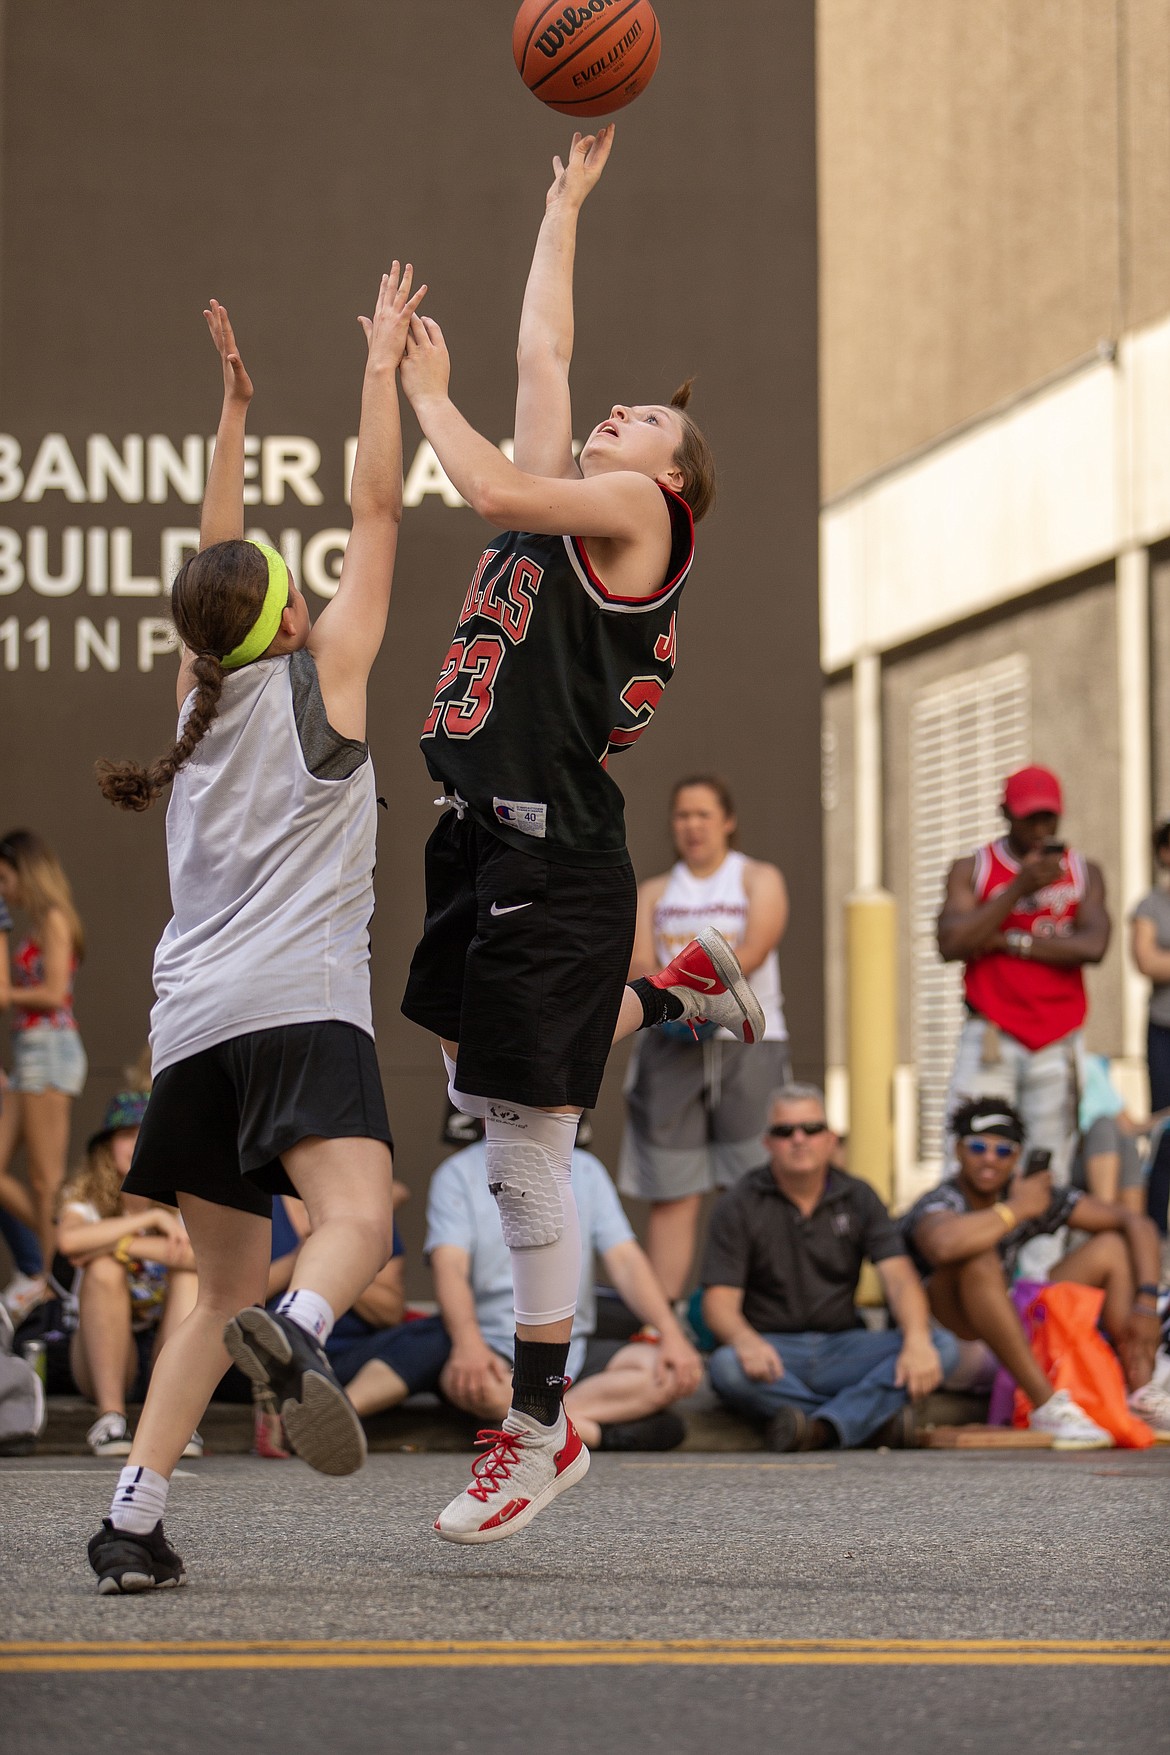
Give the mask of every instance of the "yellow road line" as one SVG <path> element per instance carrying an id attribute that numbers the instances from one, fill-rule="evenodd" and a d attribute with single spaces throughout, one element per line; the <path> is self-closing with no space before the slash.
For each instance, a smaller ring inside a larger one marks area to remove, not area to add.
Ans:
<path id="1" fill-rule="evenodd" d="M 796 1639 L 725 1641 L 382 1641 L 0 1642 L 0 1673 L 59 1673 L 204 1670 L 315 1670 L 525 1667 L 631 1667 L 640 1666 L 773 1667 L 779 1666 L 1170 1667 L 1170 1641 L 1081 1641 Z"/>

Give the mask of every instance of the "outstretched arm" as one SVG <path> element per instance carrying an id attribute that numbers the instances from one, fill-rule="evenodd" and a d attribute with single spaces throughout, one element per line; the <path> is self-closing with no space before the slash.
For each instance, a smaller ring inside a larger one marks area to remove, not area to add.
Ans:
<path id="1" fill-rule="evenodd" d="M 360 318 L 368 346 L 357 451 L 351 489 L 353 523 L 336 594 L 315 622 L 309 639 L 331 725 L 345 736 L 364 738 L 366 681 L 381 644 L 386 625 L 402 505 L 402 451 L 396 377 L 411 316 L 427 290 L 424 285 L 411 297 L 413 270 L 409 262 L 401 272 L 397 260 L 388 275 L 383 275 L 373 319 Z"/>
<path id="2" fill-rule="evenodd" d="M 583 479 L 574 472 L 571 478 L 541 475 L 509 462 L 494 445 L 475 431 L 451 401 L 449 391 L 450 360 L 440 326 L 430 317 L 413 318 L 401 371 L 403 387 L 422 428 L 449 478 L 478 514 L 498 529 L 609 538 L 625 543 L 669 544 L 669 521 L 662 495 L 653 478 L 630 471 L 613 471 Z"/>
<path id="3" fill-rule="evenodd" d="M 573 283 L 577 222 L 581 205 L 601 175 L 611 150 L 614 131 L 612 124 L 591 135 L 574 134 L 567 165 L 554 156 L 554 178 L 546 196 L 546 206 L 525 291 L 518 339 L 518 383 L 515 423 L 515 461 L 520 469 L 551 477 L 575 477 L 578 473 L 573 456 L 569 371 L 574 339 Z"/>
<path id="4" fill-rule="evenodd" d="M 253 394 L 253 385 L 242 361 L 227 310 L 214 298 L 203 312 L 221 361 L 223 374 L 223 404 L 201 512 L 200 549 L 221 542 L 244 537 L 244 441 L 248 408 Z"/>

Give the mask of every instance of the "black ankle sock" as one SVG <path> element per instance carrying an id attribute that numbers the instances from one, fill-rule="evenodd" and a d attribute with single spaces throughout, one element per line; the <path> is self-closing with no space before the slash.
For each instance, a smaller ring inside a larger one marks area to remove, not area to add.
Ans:
<path id="1" fill-rule="evenodd" d="M 683 1005 L 676 995 L 655 986 L 647 978 L 637 978 L 627 984 L 639 999 L 643 1010 L 643 1022 L 640 1028 L 649 1028 L 666 1021 L 676 1021 L 682 1018 L 684 1011 Z"/>
<path id="2" fill-rule="evenodd" d="M 522 1340 L 518 1335 L 515 1340 L 512 1404 L 514 1408 L 547 1426 L 554 1426 L 559 1418 L 565 1387 L 565 1373 L 570 1343 L 549 1344 Z"/>

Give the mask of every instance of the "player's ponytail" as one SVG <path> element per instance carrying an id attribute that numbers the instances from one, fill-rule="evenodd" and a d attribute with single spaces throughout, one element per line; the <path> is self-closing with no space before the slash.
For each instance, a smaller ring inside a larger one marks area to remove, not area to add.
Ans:
<path id="1" fill-rule="evenodd" d="M 95 769 L 100 789 L 108 801 L 125 810 L 142 811 L 150 806 L 188 760 L 216 717 L 225 675 L 222 656 L 234 652 L 254 626 L 264 605 L 270 572 L 263 552 L 250 542 L 235 540 L 210 546 L 189 559 L 179 571 L 172 589 L 172 614 L 181 640 L 193 657 L 195 692 L 176 742 L 168 754 L 146 767 L 132 762 L 99 760 Z"/>
<path id="2" fill-rule="evenodd" d="M 683 436 L 673 460 L 674 464 L 683 473 L 681 496 L 690 507 L 695 522 L 701 520 L 714 505 L 716 496 L 716 476 L 714 459 L 710 446 L 699 428 L 687 412 L 694 381 L 693 376 L 686 379 L 672 395 L 669 405 L 678 413 L 683 430 Z"/>

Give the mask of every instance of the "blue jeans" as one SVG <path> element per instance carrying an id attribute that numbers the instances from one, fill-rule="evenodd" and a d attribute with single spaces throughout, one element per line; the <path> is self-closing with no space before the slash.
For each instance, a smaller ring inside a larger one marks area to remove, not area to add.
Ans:
<path id="1" fill-rule="evenodd" d="M 1154 1112 L 1170 1106 L 1170 1027 L 1162 1026 L 1149 1022 L 1147 1034 L 1147 1054 L 1150 1088 L 1150 1111 Z"/>
<path id="2" fill-rule="evenodd" d="M 842 1448 L 858 1447 L 907 1402 L 907 1392 L 894 1383 L 896 1363 L 904 1341 L 900 1332 L 858 1329 L 835 1333 L 766 1334 L 761 1336 L 780 1356 L 785 1374 L 773 1383 L 753 1381 L 746 1376 L 731 1345 L 721 1346 L 708 1360 L 711 1383 L 723 1402 L 747 1418 L 768 1419 L 786 1404 L 830 1423 L 836 1429 Z M 941 1357 L 944 1375 L 958 1364 L 958 1344 L 949 1332 L 934 1326 L 931 1337 Z"/>
<path id="3" fill-rule="evenodd" d="M 7 1244 L 17 1270 L 28 1276 L 39 1276 L 44 1270 L 43 1254 L 36 1234 L 19 1219 L 0 1208 L 0 1234 Z"/>

